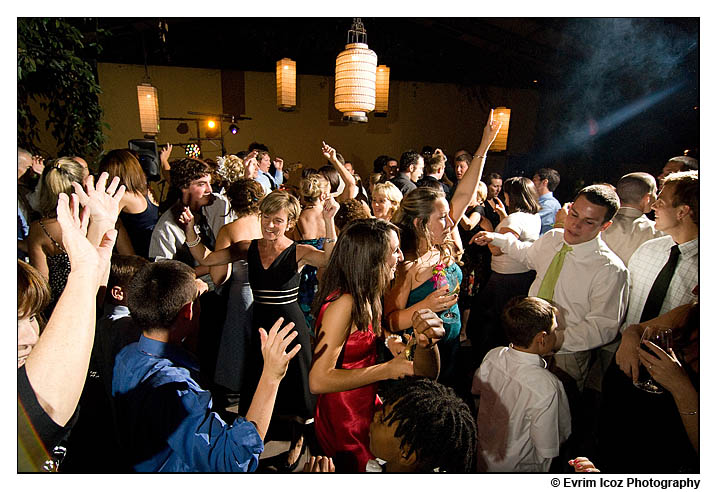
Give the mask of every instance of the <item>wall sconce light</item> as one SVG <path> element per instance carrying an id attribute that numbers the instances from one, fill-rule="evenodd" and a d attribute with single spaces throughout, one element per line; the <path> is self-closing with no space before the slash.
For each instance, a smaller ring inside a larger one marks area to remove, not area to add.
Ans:
<path id="1" fill-rule="evenodd" d="M 288 58 L 284 58 L 276 62 L 276 76 L 277 106 L 280 111 L 293 111 L 296 107 L 296 62 Z"/>
<path id="2" fill-rule="evenodd" d="M 507 148 L 507 140 L 509 128 L 511 109 L 504 107 L 498 107 L 494 109 L 494 118 L 501 121 L 502 125 L 496 138 L 490 147 L 488 151 L 505 151 Z"/>
<path id="3" fill-rule="evenodd" d="M 368 48 L 366 32 L 360 18 L 355 18 L 352 27 L 348 32 L 345 50 L 340 53 L 336 59 L 335 80 L 335 108 L 343 113 L 343 121 L 365 122 L 369 121 L 365 113 L 372 111 L 375 107 L 377 54 Z"/>
<path id="4" fill-rule="evenodd" d="M 159 133 L 159 121 L 158 98 L 158 92 L 156 87 L 152 86 L 149 82 L 149 77 L 146 77 L 147 82 L 144 82 L 137 86 L 138 103 L 141 127 L 143 134 L 153 136 Z"/>
<path id="5" fill-rule="evenodd" d="M 376 73 L 376 97 L 375 116 L 380 117 L 385 117 L 388 111 L 389 97 L 390 68 L 385 65 L 378 65 Z"/>

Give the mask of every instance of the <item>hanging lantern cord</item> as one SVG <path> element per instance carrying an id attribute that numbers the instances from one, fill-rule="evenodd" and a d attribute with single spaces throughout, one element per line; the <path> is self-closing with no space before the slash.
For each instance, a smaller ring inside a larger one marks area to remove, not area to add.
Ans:
<path id="1" fill-rule="evenodd" d="M 361 18 L 354 18 L 352 26 L 348 32 L 347 39 L 347 44 L 362 43 L 367 45 L 367 36 L 366 31 L 362 22 L 361 23 Z"/>
<path id="2" fill-rule="evenodd" d="M 147 58 L 147 52 L 145 42 L 145 34 L 143 30 L 142 32 L 142 43 L 144 59 L 145 72 L 145 76 L 143 79 L 143 83 L 145 83 L 150 84 L 151 82 L 148 71 Z"/>

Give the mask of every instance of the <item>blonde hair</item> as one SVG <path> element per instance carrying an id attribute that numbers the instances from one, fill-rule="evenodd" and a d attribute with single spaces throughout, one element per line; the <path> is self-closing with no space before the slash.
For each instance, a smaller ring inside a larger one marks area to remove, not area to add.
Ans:
<path id="1" fill-rule="evenodd" d="M 479 181 L 477 190 L 477 194 L 476 198 L 478 205 L 482 205 L 485 201 L 487 199 L 488 193 L 487 187 L 485 183 L 483 181 Z"/>
<path id="2" fill-rule="evenodd" d="M 391 203 L 390 211 L 390 215 L 394 215 L 399 208 L 400 205 L 403 198 L 403 195 L 399 189 L 391 182 L 388 181 L 383 183 L 379 183 L 375 185 L 372 194 L 372 199 L 385 198 Z"/>
<path id="3" fill-rule="evenodd" d="M 73 182 L 82 183 L 84 176 L 85 168 L 79 163 L 73 159 L 68 157 L 61 157 L 47 163 L 42 174 L 38 208 L 43 217 L 56 217 L 56 211 L 58 198 L 61 193 L 65 193 L 69 195 L 74 191 L 72 184 Z"/>
<path id="4" fill-rule="evenodd" d="M 322 193 L 329 193 L 330 189 L 330 183 L 325 177 L 320 174 L 312 174 L 301 180 L 300 185 L 300 194 L 302 198 L 306 203 L 311 204 L 316 203 L 319 199 Z"/>
<path id="5" fill-rule="evenodd" d="M 283 190 L 274 190 L 261 201 L 259 207 L 260 213 L 267 215 L 273 214 L 282 210 L 286 210 L 288 217 L 288 229 L 297 221 L 301 211 L 301 207 L 298 198 Z"/>

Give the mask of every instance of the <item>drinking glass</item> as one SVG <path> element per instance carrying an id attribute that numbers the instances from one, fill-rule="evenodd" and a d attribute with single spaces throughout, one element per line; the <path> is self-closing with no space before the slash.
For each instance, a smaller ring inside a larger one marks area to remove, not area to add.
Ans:
<path id="1" fill-rule="evenodd" d="M 649 326 L 643 332 L 639 349 L 644 350 L 652 355 L 656 356 L 644 343 L 644 341 L 650 341 L 668 353 L 673 344 L 672 336 L 672 332 L 670 328 L 653 327 Z M 647 369 L 640 363 L 638 380 L 633 384 L 638 388 L 650 393 L 657 394 L 662 394 L 664 390 L 660 385 L 651 378 Z"/>

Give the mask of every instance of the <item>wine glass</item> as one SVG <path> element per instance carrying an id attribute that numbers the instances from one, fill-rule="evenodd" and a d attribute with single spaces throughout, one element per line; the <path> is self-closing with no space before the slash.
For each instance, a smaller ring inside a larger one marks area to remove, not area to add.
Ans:
<path id="1" fill-rule="evenodd" d="M 649 326 L 643 332 L 639 349 L 644 350 L 652 355 L 656 356 L 644 343 L 644 341 L 650 341 L 668 353 L 673 344 L 672 335 L 672 330 L 668 328 L 654 327 Z M 639 368 L 639 375 L 638 380 L 633 384 L 638 388 L 650 393 L 657 394 L 662 394 L 664 390 L 660 385 L 651 378 L 647 369 L 641 364 Z"/>

